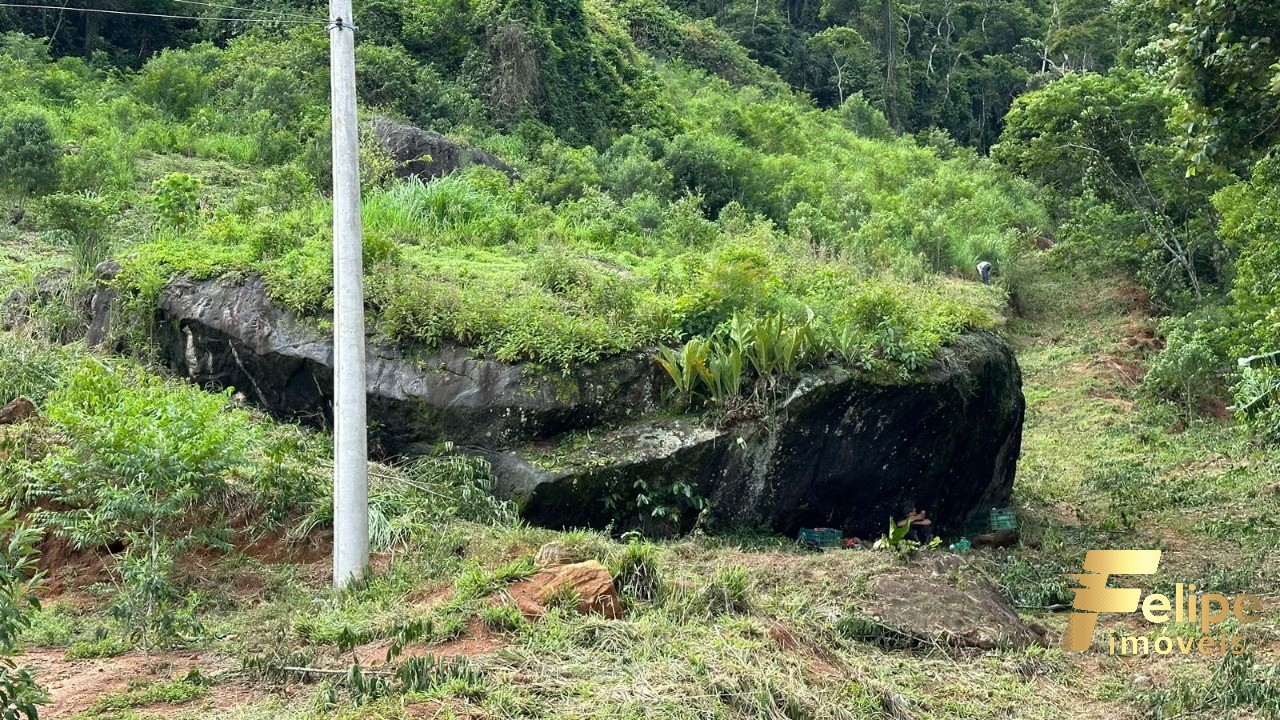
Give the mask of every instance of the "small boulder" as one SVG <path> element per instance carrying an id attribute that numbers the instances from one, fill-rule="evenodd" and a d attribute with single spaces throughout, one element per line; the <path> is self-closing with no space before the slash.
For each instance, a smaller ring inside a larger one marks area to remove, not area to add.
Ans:
<path id="1" fill-rule="evenodd" d="M 623 613 L 621 599 L 613 582 L 612 574 L 606 567 L 595 561 L 587 561 L 556 566 L 543 570 L 527 580 L 514 584 L 509 590 L 517 605 L 526 616 L 539 617 L 547 613 L 547 606 L 566 593 L 572 592 L 578 599 L 577 611 L 581 614 L 599 614 L 609 619 L 620 619 Z"/>
<path id="2" fill-rule="evenodd" d="M 580 551 L 557 541 L 553 541 L 542 546 L 535 555 L 534 562 L 539 568 L 547 568 L 583 562 L 586 558 Z"/>
<path id="3" fill-rule="evenodd" d="M 385 118 L 378 118 L 371 123 L 371 127 L 380 144 L 396 162 L 396 174 L 400 177 L 418 177 L 424 181 L 439 178 L 469 165 L 482 165 L 498 169 L 512 178 L 518 177 L 516 170 L 485 150 L 464 146 L 437 133 L 411 126 L 399 124 Z"/>
<path id="4" fill-rule="evenodd" d="M 1000 592 L 975 569 L 954 555 L 930 555 L 876 577 L 866 598 L 857 603 L 858 610 L 897 634 L 923 642 L 985 649 L 1006 648 L 1024 649 L 1030 646 L 1044 644 L 1042 635 L 1022 620 Z"/>
<path id="5" fill-rule="evenodd" d="M 0 425 L 5 425 L 16 424 L 24 421 L 35 415 L 36 411 L 36 407 L 29 399 L 20 396 L 15 399 L 0 409 Z"/>

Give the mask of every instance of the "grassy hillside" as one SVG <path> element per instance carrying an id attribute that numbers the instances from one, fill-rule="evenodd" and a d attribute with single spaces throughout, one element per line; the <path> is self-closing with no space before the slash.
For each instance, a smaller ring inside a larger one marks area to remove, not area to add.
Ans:
<path id="1" fill-rule="evenodd" d="M 905 140 L 875 140 L 860 136 L 850 115 L 816 109 L 776 86 L 737 86 L 677 61 L 659 63 L 620 37 L 668 118 L 622 125 L 592 146 L 574 146 L 554 136 L 558 125 L 530 119 L 506 128 L 433 117 L 430 125 L 491 150 L 520 170 L 518 182 L 479 168 L 429 184 L 393 180 L 372 139 L 366 152 L 366 269 L 369 307 L 381 336 L 404 345 L 459 341 L 506 360 L 534 360 L 562 364 L 707 333 L 737 313 L 753 317 L 779 313 L 797 324 L 812 310 L 820 323 L 866 327 L 866 347 L 875 348 L 877 327 L 890 326 L 907 356 L 930 354 L 964 327 L 998 324 L 999 293 L 935 276 L 968 275 L 983 258 L 1013 278 L 1015 255 L 1045 222 L 1028 189 L 970 154 L 948 159 Z M 320 49 L 303 36 L 238 38 L 223 51 L 207 46 L 164 52 L 137 73 L 107 73 L 74 58 L 51 61 L 35 42 L 9 35 L 3 69 L 7 113 L 49 127 L 52 145 L 72 150 L 58 159 L 20 224 L 3 231 L 25 249 L 3 273 L 11 282 L 30 279 L 57 264 L 71 264 L 80 283 L 95 262 L 110 255 L 124 260 L 121 289 L 138 296 L 132 315 L 148 317 L 147 303 L 174 274 L 263 273 L 276 300 L 303 315 L 323 319 L 331 299 L 329 206 L 324 196 L 324 87 L 311 65 Z M 397 109 L 369 101 L 402 96 L 403 86 L 365 94 L 367 116 Z"/>
<path id="2" fill-rule="evenodd" d="M 457 344 L 494 359 L 559 369 L 638 349 L 658 353 L 684 403 L 717 405 L 746 375 L 836 363 L 881 383 L 903 382 L 967 329 L 998 329 L 1017 346 L 1029 412 L 1014 495 L 1023 535 L 1013 548 L 972 551 L 967 577 L 941 573 L 947 591 L 993 586 L 1054 645 L 1086 549 L 1161 548 L 1161 573 L 1132 583 L 1168 593 L 1175 582 L 1263 597 L 1263 621 L 1215 629 L 1247 639 L 1249 652 L 1220 658 L 1068 654 L 1055 647 L 978 650 L 867 616 L 882 576 L 910 577 L 950 557 L 942 549 L 803 551 L 789 538 L 752 534 L 653 540 L 629 533 L 557 532 L 525 526 L 494 494 L 490 466 L 445 444 L 426 455 L 371 463 L 372 574 L 346 593 L 329 589 L 331 441 L 323 430 L 273 421 L 235 396 L 179 383 L 153 362 L 156 298 L 172 278 L 263 278 L 273 300 L 323 331 L 331 309 L 327 53 L 321 10 L 304 1 L 270 8 L 244 0 L 255 24 L 124 16 L 112 24 L 16 8 L 0 15 L 0 311 L 0 406 L 24 396 L 36 412 L 0 433 L 0 702 L 47 717 L 812 718 L 1280 717 L 1277 514 L 1280 510 L 1280 369 L 1262 362 L 1241 371 L 1235 357 L 1274 351 L 1277 266 L 1276 43 L 1250 33 L 1276 25 L 1273 8 L 1227 0 L 1206 9 L 1185 1 L 947 3 L 715 3 L 645 0 L 377 0 L 360 7 L 359 112 L 412 123 L 501 157 L 518 177 L 476 166 L 431 182 L 399 179 L 372 134 L 362 138 L 367 309 L 374 340 L 417 352 Z M 577 614 L 582 598 L 559 592 L 526 614 L 539 549 L 549 543 L 603 565 L 622 594 L 623 619 Z M 110 353 L 78 344 L 95 265 L 118 259 Z M 728 343 L 748 328 L 788 349 L 745 368 Z M 1125 615 L 1102 618 L 1097 638 L 1153 631 Z M 897 611 L 921 619 L 950 615 L 919 595 Z M 976 262 L 995 264 L 995 285 L 976 282 Z M 1161 628 L 1179 638 L 1197 634 L 1185 622 Z"/>
<path id="3" fill-rule="evenodd" d="M 34 663 L 37 678 L 90 677 L 88 683 L 55 684 L 50 717 L 381 717 L 878 718 L 892 711 L 930 718 L 1057 718 L 1084 712 L 1160 718 L 1228 711 L 1267 718 L 1280 700 L 1273 669 L 1280 647 L 1274 532 L 1280 457 L 1240 441 L 1232 425 L 1216 419 L 1182 427 L 1174 414 L 1144 400 L 1134 383 L 1152 354 L 1145 295 L 1131 283 L 1048 272 L 1027 284 L 1030 315 L 1012 328 L 1024 362 L 1030 411 L 1016 499 L 1025 539 L 1016 549 L 976 551 L 970 559 L 1053 638 L 1065 629 L 1065 616 L 1034 609 L 1068 601 L 1064 572 L 1077 570 L 1085 549 L 1119 545 L 1163 548 L 1161 575 L 1134 580 L 1152 591 L 1189 578 L 1226 593 L 1259 592 L 1268 609 L 1262 622 L 1240 628 L 1253 650 L 1225 658 L 1119 658 L 1046 649 L 981 651 L 898 645 L 867 630 L 852 608 L 866 601 L 869 577 L 906 562 L 894 552 L 805 553 L 783 538 L 689 538 L 657 543 L 618 540 L 595 533 L 559 533 L 513 524 L 508 511 L 463 490 L 484 488 L 482 466 L 462 474 L 443 458 L 374 473 L 379 548 L 374 579 L 347 594 L 328 590 L 325 535 L 290 546 L 270 525 L 271 490 L 290 483 L 289 506 L 307 496 L 323 515 L 323 444 L 176 385 L 148 380 L 122 364 L 104 374 L 100 360 L 78 360 L 10 340 L 4 355 L 32 368 L 25 391 L 41 398 L 49 419 L 6 431 L 5 486 L 38 495 L 56 479 L 65 488 L 99 488 L 103 474 L 128 470 L 105 461 L 72 474 L 61 461 L 126 431 L 130 436 L 165 437 L 181 422 L 191 429 L 170 441 L 188 448 L 218 447 L 202 467 L 235 469 L 203 487 L 230 519 L 257 518 L 234 539 L 235 551 L 172 557 L 183 592 L 169 609 L 175 618 L 199 619 L 199 639 L 180 640 L 181 651 L 130 651 L 130 617 L 114 572 L 89 554 L 61 554 L 67 565 L 51 569 L 49 599 L 24 634 L 24 663 Z M 514 610 L 520 580 L 533 573 L 532 553 L 550 540 L 602 561 L 621 579 L 627 618 L 615 622 L 561 608 L 532 623 Z M 401 666 L 425 651 L 443 662 L 407 694 L 350 685 L 344 675 L 354 659 L 373 672 Z M 31 466 L 15 460 L 13 452 L 36 442 L 66 448 Z M 283 665 L 333 669 L 334 675 L 284 676 L 263 671 Z M 1134 620 L 1104 615 L 1100 633 L 1140 631 Z M 181 417 L 126 409 L 145 398 L 145 407 L 183 407 Z M 81 404 L 90 386 L 117 399 Z"/>

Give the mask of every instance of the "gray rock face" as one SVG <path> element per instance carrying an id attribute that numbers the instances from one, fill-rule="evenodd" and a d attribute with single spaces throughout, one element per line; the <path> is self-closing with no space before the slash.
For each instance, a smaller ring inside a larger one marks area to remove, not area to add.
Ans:
<path id="1" fill-rule="evenodd" d="M 428 355 L 406 356 L 392 348 L 370 344 L 367 348 L 368 417 L 375 424 L 376 440 L 391 452 L 413 451 L 415 446 L 449 440 L 466 447 L 494 448 L 621 420 L 658 409 L 659 379 L 642 353 L 619 357 L 564 375 L 526 365 L 501 363 L 477 357 L 472 350 L 446 346 Z M 261 278 L 253 277 L 243 281 L 178 279 L 163 290 L 159 306 L 158 339 L 163 357 L 200 385 L 232 386 L 278 417 L 328 421 L 332 411 L 332 336 L 298 321 L 269 302 Z"/>
<path id="2" fill-rule="evenodd" d="M 369 417 L 375 424 L 373 440 L 390 452 L 411 452 L 445 440 L 490 459 L 504 495 L 518 500 L 527 519 L 553 527 L 605 527 L 638 492 L 658 498 L 675 487 L 680 496 L 669 498 L 678 511 L 653 530 L 688 530 L 699 517 L 709 528 L 768 528 L 792 534 L 798 527 L 833 526 L 850 535 L 877 537 L 906 502 L 926 510 L 942 531 L 1008 500 L 1019 452 L 1024 409 L 1020 372 L 1010 348 L 995 334 L 974 332 L 940 354 L 921 377 L 901 386 L 876 386 L 835 367 L 804 378 L 771 418 L 729 429 L 707 427 L 699 418 L 663 416 L 659 400 L 666 380 L 648 352 L 636 352 L 562 374 L 556 369 L 492 361 L 464 348 L 446 346 L 426 354 L 410 355 L 371 343 L 367 348 Z M 259 277 L 244 280 L 174 281 L 162 292 L 157 323 L 162 356 L 200 385 L 233 386 L 278 417 L 327 421 L 331 414 L 332 336 L 299 321 L 271 304 Z M 701 514 L 690 495 L 711 501 Z"/>
<path id="3" fill-rule="evenodd" d="M 400 177 L 417 177 L 425 181 L 441 177 L 461 168 L 471 165 L 483 165 L 497 169 L 514 178 L 517 174 L 513 168 L 486 151 L 476 148 L 465 147 L 436 133 L 411 126 L 399 124 L 385 118 L 379 118 L 372 121 L 371 126 L 380 143 L 391 155 L 396 163 L 396 174 Z"/>
<path id="4" fill-rule="evenodd" d="M 90 322 L 84 340 L 88 347 L 100 347 L 110 337 L 110 307 L 117 294 L 111 284 L 121 271 L 121 265 L 116 260 L 106 260 L 97 265 L 94 272 L 95 288 L 90 300 Z"/>

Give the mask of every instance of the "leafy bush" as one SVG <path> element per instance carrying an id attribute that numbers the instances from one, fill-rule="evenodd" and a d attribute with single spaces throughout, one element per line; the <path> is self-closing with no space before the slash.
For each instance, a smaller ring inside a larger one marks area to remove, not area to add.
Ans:
<path id="1" fill-rule="evenodd" d="M 68 353 L 63 348 L 48 345 L 9 333 L 0 333 L 0 407 L 20 396 L 26 397 L 39 406 L 43 404 L 47 395 L 57 387 L 69 361 Z"/>
<path id="2" fill-rule="evenodd" d="M 1276 308 L 1280 306 L 1280 285 L 1274 281 L 1280 269 L 1280 157 L 1271 157 L 1258 162 L 1250 180 L 1227 187 L 1213 197 L 1213 206 L 1222 216 L 1219 233 L 1227 245 L 1239 255 L 1231 293 L 1236 321 L 1235 352 L 1243 357 L 1280 349 L 1275 343 L 1280 322 Z"/>
<path id="3" fill-rule="evenodd" d="M 57 193 L 46 196 L 41 202 L 42 218 L 46 227 L 66 232 L 71 240 L 73 260 L 78 271 L 86 275 L 109 254 L 109 246 L 106 235 L 118 211 L 109 198 L 89 191 L 80 193 Z"/>
<path id="4" fill-rule="evenodd" d="M 838 112 L 847 127 L 859 135 L 873 139 L 888 140 L 893 138 L 895 133 L 882 112 L 870 104 L 861 93 L 855 93 L 847 98 L 841 105 Z"/>
<path id="5" fill-rule="evenodd" d="M 164 222 L 170 226 L 180 230 L 194 222 L 201 190 L 201 181 L 184 173 L 173 173 L 156 181 L 154 188 L 156 209 Z"/>
<path id="6" fill-rule="evenodd" d="M 1270 443 L 1280 442 L 1280 369 L 1273 367 L 1242 368 L 1238 379 L 1231 389 L 1235 402 L 1236 414 L 1253 435 Z"/>
<path id="7" fill-rule="evenodd" d="M 35 720 L 37 712 L 36 704 L 43 695 L 28 669 L 19 667 L 13 659 L 21 632 L 30 626 L 32 612 L 39 609 L 39 602 L 33 592 L 39 577 L 35 570 L 35 544 L 39 537 L 39 530 L 19 521 L 16 508 L 10 508 L 0 513 L 0 709 L 4 718 Z"/>
<path id="8" fill-rule="evenodd" d="M 56 187 L 59 177 L 61 151 L 57 144 L 49 121 L 45 115 L 33 112 L 14 111 L 0 117 L 0 192 L 9 194 L 20 202 L 30 195 L 38 195 L 50 191 Z"/>
<path id="9" fill-rule="evenodd" d="M 186 50 L 165 49 L 150 60 L 137 77 L 137 94 L 140 99 L 157 107 L 175 119 L 184 120 L 209 102 L 213 88 L 211 74 L 216 69 L 219 57 L 217 51 L 211 45 L 202 45 Z"/>
<path id="10" fill-rule="evenodd" d="M 1225 361 L 1205 336 L 1187 331 L 1180 327 L 1174 327 L 1167 335 L 1167 346 L 1150 364 L 1143 382 L 1144 389 L 1151 394 L 1177 402 L 1181 407 L 1186 417 L 1194 417 L 1203 402 L 1219 394 L 1221 390 L 1220 373 Z"/>
<path id="11" fill-rule="evenodd" d="M 244 414 L 228 408 L 229 394 L 213 395 L 193 387 L 170 385 L 133 369 L 116 371 L 96 358 L 85 358 L 72 365 L 60 387 L 49 396 L 44 412 L 66 443 L 18 471 L 26 478 L 28 498 L 51 497 L 70 509 L 44 512 L 45 521 L 82 548 L 123 547 L 112 567 L 119 587 L 112 608 L 130 638 L 144 646 L 181 641 L 193 628 L 194 596 L 185 595 L 175 584 L 174 557 L 198 546 L 225 546 L 217 517 L 227 515 L 225 503 L 232 493 L 227 478 L 245 464 L 247 454 L 260 435 Z M 202 507 L 200 522 L 192 523 L 192 512 Z"/>

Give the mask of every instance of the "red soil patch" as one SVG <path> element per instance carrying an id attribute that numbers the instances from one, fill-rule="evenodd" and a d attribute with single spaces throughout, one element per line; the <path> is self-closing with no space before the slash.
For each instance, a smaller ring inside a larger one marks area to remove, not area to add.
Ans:
<path id="1" fill-rule="evenodd" d="M 1137 322 L 1127 324 L 1124 328 L 1126 335 L 1120 342 L 1126 347 L 1145 355 L 1149 355 L 1158 353 L 1165 348 L 1165 342 L 1151 329 Z"/>
<path id="2" fill-rule="evenodd" d="M 106 549 L 76 550 L 68 539 L 57 536 L 47 536 L 39 545 L 38 568 L 47 575 L 38 590 L 42 598 L 52 598 L 97 584 L 110 581 L 111 575 L 108 569 L 114 561 Z M 233 544 L 247 556 L 266 564 L 294 564 L 315 569 L 317 577 L 327 572 L 332 550 L 332 532 L 327 530 L 317 532 L 300 542 L 291 542 L 281 527 L 251 542 L 244 535 L 233 539 Z M 177 560 L 179 572 L 191 578 L 208 578 L 210 567 L 224 558 L 226 554 L 220 551 L 209 550 L 189 553 Z M 237 573 L 230 587 L 231 592 L 240 597 L 251 597 L 260 593 L 265 586 L 264 580 L 253 573 Z M 376 555 L 372 560 L 375 571 L 386 570 L 390 556 Z"/>
<path id="3" fill-rule="evenodd" d="M 289 542 L 286 529 L 278 528 L 255 541 L 242 547 L 242 552 L 246 555 L 266 564 L 310 564 L 328 561 L 332 555 L 332 534 L 331 530 L 317 531 L 300 542 Z"/>
<path id="4" fill-rule="evenodd" d="M 93 584 L 107 581 L 109 577 L 106 568 L 110 561 L 110 557 L 94 551 L 75 549 L 69 540 L 55 536 L 44 538 L 37 546 L 39 553 L 37 564 L 38 569 L 47 575 L 38 588 L 41 597 L 55 597 L 71 589 L 83 588 Z"/>
<path id="5" fill-rule="evenodd" d="M 44 720 L 69 717 L 89 709 L 100 697 L 124 691 L 139 681 L 162 682 L 183 677 L 194 668 L 205 676 L 234 667 L 235 663 L 230 658 L 206 656 L 196 653 L 143 653 L 135 651 L 113 658 L 68 660 L 63 649 L 31 648 L 15 659 L 21 665 L 31 667 L 33 676 L 49 693 L 49 704 L 40 707 L 39 715 Z M 229 707 L 256 700 L 262 694 L 244 685 L 232 684 L 213 687 L 209 695 L 182 707 Z"/>
<path id="6" fill-rule="evenodd" d="M 438 657 L 458 657 L 477 658 L 492 654 L 506 645 L 506 641 L 490 632 L 484 624 L 477 620 L 472 620 L 466 632 L 459 637 L 435 647 L 431 652 Z"/>

